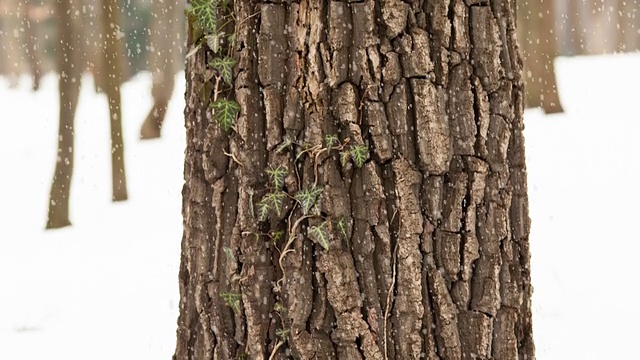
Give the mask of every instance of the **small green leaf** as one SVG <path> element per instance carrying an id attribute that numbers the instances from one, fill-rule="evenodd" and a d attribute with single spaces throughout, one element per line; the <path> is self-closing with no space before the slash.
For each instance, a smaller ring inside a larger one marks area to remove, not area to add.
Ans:
<path id="1" fill-rule="evenodd" d="M 276 302 L 274 305 L 274 311 L 280 313 L 285 310 L 285 309 L 284 305 L 280 302 Z"/>
<path id="2" fill-rule="evenodd" d="M 231 307 L 234 311 L 235 312 L 239 314 L 240 312 L 240 302 L 242 297 L 240 293 L 221 292 L 220 296 L 224 301 L 227 306 Z"/>
<path id="3" fill-rule="evenodd" d="M 352 145 L 350 151 L 351 157 L 358 168 L 362 167 L 367 159 L 369 154 L 369 150 L 368 146 L 364 145 Z"/>
<path id="4" fill-rule="evenodd" d="M 271 193 L 267 193 L 261 202 L 265 202 L 268 204 L 269 208 L 274 210 L 279 217 L 282 211 L 283 203 L 286 194 L 282 191 L 276 191 Z"/>
<path id="5" fill-rule="evenodd" d="M 233 68 L 236 64 L 236 60 L 228 57 L 221 58 L 217 57 L 210 62 L 210 65 L 220 73 L 220 75 L 226 84 L 232 85 L 233 79 Z"/>
<path id="6" fill-rule="evenodd" d="M 337 224 L 343 238 L 347 246 L 349 246 L 349 237 L 347 231 L 347 226 L 346 221 L 344 217 L 341 217 Z"/>
<path id="7" fill-rule="evenodd" d="M 293 144 L 293 142 L 291 138 L 287 137 L 285 137 L 283 141 L 277 148 L 275 152 L 276 152 L 277 155 Z"/>
<path id="8" fill-rule="evenodd" d="M 232 1 L 233 0 L 221 0 L 222 4 L 222 10 L 225 11 L 226 11 L 228 7 Z"/>
<path id="9" fill-rule="evenodd" d="M 282 188 L 284 184 L 285 177 L 286 177 L 288 172 L 287 172 L 286 168 L 280 165 L 275 168 L 271 167 L 270 167 L 265 171 L 268 175 L 271 182 L 275 188 L 276 189 L 282 189 Z"/>
<path id="10" fill-rule="evenodd" d="M 229 259 L 230 260 L 235 260 L 235 254 L 233 250 L 229 247 L 223 247 L 223 249 L 226 255 Z"/>
<path id="11" fill-rule="evenodd" d="M 258 216 L 258 221 L 264 221 L 267 219 L 270 208 L 270 206 L 264 197 L 257 205 L 258 211 L 257 210 Z"/>
<path id="12" fill-rule="evenodd" d="M 348 151 L 341 151 L 340 154 L 340 161 L 342 166 L 345 167 L 348 163 L 350 159 L 350 155 Z"/>
<path id="13" fill-rule="evenodd" d="M 240 106 L 236 102 L 232 100 L 223 99 L 219 99 L 209 105 L 213 110 L 213 116 L 214 120 L 218 122 L 221 127 L 224 131 L 229 131 L 234 124 L 237 116 L 240 110 Z"/>
<path id="14" fill-rule="evenodd" d="M 220 46 L 220 42 L 222 34 L 214 33 L 210 33 L 205 36 L 205 40 L 206 42 L 208 47 L 212 50 L 214 54 L 217 54 Z"/>
<path id="15" fill-rule="evenodd" d="M 321 245 L 325 250 L 329 250 L 329 236 L 328 232 L 326 228 L 326 221 L 317 226 L 311 226 L 309 229 L 308 234 L 311 239 Z"/>
<path id="16" fill-rule="evenodd" d="M 277 337 L 282 341 L 286 341 L 290 331 L 289 329 L 279 329 L 281 330 L 277 330 L 276 333 Z"/>
<path id="17" fill-rule="evenodd" d="M 227 40 L 231 48 L 235 47 L 237 41 L 237 37 L 235 33 L 233 33 L 228 35 Z"/>
<path id="18" fill-rule="evenodd" d="M 278 242 L 284 235 L 284 231 L 282 230 L 278 230 L 276 231 L 272 231 L 270 234 L 272 239 L 274 243 Z"/>
<path id="19" fill-rule="evenodd" d="M 331 149 L 333 146 L 339 142 L 338 136 L 337 136 L 333 134 L 329 134 L 325 135 L 325 145 L 327 149 Z"/>
<path id="20" fill-rule="evenodd" d="M 217 10 L 218 0 L 192 0 L 190 3 L 190 7 L 187 11 L 196 18 L 198 22 L 207 33 L 215 33 L 217 30 Z"/>
<path id="21" fill-rule="evenodd" d="M 299 203 L 302 209 L 304 215 L 308 215 L 311 209 L 312 209 L 319 197 L 322 193 L 322 188 L 317 187 L 313 187 L 310 189 L 303 189 L 299 191 L 295 196 L 295 200 Z"/>

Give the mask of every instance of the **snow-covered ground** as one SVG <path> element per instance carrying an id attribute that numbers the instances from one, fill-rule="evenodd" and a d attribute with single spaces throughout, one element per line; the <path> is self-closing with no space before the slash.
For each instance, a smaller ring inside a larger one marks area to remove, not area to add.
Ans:
<path id="1" fill-rule="evenodd" d="M 29 79 L 23 78 L 18 89 L 8 90 L 6 80 L 0 78 L 0 115 L 2 130 L 0 134 L 0 211 L 0 359 L 15 360 L 74 359 L 170 359 L 174 349 L 176 322 L 178 311 L 178 274 L 182 223 L 180 210 L 185 136 L 182 119 L 184 79 L 180 75 L 161 140 L 138 141 L 139 127 L 151 106 L 150 75 L 142 74 L 123 86 L 123 120 L 129 201 L 111 204 L 111 179 L 109 127 L 106 96 L 95 95 L 90 75 L 84 79 L 76 121 L 76 159 L 72 188 L 71 215 L 72 227 L 45 232 L 48 193 L 55 160 L 57 135 L 57 83 L 55 75 L 46 75 L 41 91 L 30 93 Z"/>
<path id="2" fill-rule="evenodd" d="M 634 226 L 640 224 L 640 194 L 637 189 L 640 182 L 640 101 L 638 87 L 640 81 L 640 54 L 610 56 L 559 58 L 556 62 L 558 83 L 565 114 L 546 117 L 534 109 L 525 113 L 526 150 L 529 180 L 530 215 L 532 219 L 531 235 L 534 329 L 538 359 L 640 359 L 637 343 L 640 338 L 639 271 L 640 234 Z"/>
<path id="3" fill-rule="evenodd" d="M 180 216 L 184 138 L 182 115 L 184 78 L 180 75 L 161 140 L 139 142 L 138 129 L 151 105 L 149 74 L 141 74 L 123 87 L 125 150 L 130 201 L 117 204 L 110 203 L 110 162 L 106 98 L 94 94 L 90 76 L 85 78 L 76 123 L 76 162 L 73 180 L 71 217 L 73 227 L 45 232 L 47 196 L 54 166 L 57 129 L 57 84 L 54 75 L 45 76 L 41 90 L 32 94 L 28 78 L 23 78 L 17 89 L 9 89 L 7 80 L 0 78 L 0 349 L 0 359 L 169 359 L 173 351 L 178 307 L 178 271 L 182 221 Z M 545 117 L 539 110 L 526 111 L 526 140 L 532 225 L 531 242 L 534 295 L 534 327 L 538 359 L 639 359 L 635 343 L 640 337 L 640 308 L 636 304 L 640 236 L 633 225 L 640 218 L 638 184 L 640 177 L 640 101 L 637 88 L 640 81 L 640 54 L 558 59 L 556 63 L 565 114 Z"/>

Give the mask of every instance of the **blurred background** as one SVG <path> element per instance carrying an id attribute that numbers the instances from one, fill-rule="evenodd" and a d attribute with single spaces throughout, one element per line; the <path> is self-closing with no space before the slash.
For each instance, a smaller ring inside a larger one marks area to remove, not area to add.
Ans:
<path id="1" fill-rule="evenodd" d="M 165 0 L 0 0 L 0 257 L 0 359 L 168 359 L 173 352 L 179 295 L 177 279 L 182 232 L 181 199 L 184 140 L 184 2 Z M 640 77 L 640 0 L 518 0 L 518 30 L 524 63 L 528 110 L 524 113 L 530 200 L 534 325 L 538 359 L 636 359 L 640 317 L 634 285 L 640 273 L 635 256 L 640 249 L 640 238 L 633 226 L 639 217 L 637 183 L 640 176 L 640 112 L 638 105 Z"/>
<path id="2" fill-rule="evenodd" d="M 30 74 L 36 90 L 40 77 L 49 72 L 55 72 L 57 67 L 55 54 L 58 50 L 60 25 L 57 20 L 56 11 L 59 1 L 49 0 L 1 0 L 0 5 L 0 36 L 3 54 L 0 58 L 0 74 L 9 79 L 10 85 L 17 85 L 18 78 L 24 74 Z M 119 0 L 113 2 L 119 13 L 119 23 L 115 24 L 121 37 L 121 50 L 124 81 L 128 80 L 141 71 L 149 71 L 158 66 L 153 58 L 154 54 L 163 50 L 154 48 L 161 42 L 169 41 L 171 46 L 169 60 L 177 66 L 176 71 L 183 68 L 182 53 L 183 49 L 184 13 L 177 8 L 185 8 L 181 1 L 174 1 L 176 5 L 168 6 L 169 1 L 151 0 Z M 101 65 L 101 47 L 105 36 L 101 22 L 109 21 L 107 11 L 102 11 L 104 0 L 68 0 L 66 5 L 70 11 L 69 17 L 73 20 L 73 24 L 64 24 L 63 30 L 80 32 L 82 39 L 73 47 L 78 49 L 78 58 L 74 60 L 87 71 L 95 75 L 99 72 Z M 157 27 L 151 32 L 152 25 Z"/>

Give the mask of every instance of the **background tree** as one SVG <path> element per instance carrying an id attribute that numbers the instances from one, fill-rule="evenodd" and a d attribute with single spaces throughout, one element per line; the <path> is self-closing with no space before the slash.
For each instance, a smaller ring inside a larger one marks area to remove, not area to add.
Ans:
<path id="1" fill-rule="evenodd" d="M 2 41 L 2 46 L 3 54 L 0 58 L 0 67 L 3 75 L 7 75 L 13 86 L 17 83 L 19 74 L 23 72 L 25 65 L 23 61 L 23 57 L 21 51 L 20 39 L 18 30 L 20 27 L 20 21 L 21 3 L 17 0 L 5 0 L 0 5 L 0 38 Z"/>
<path id="2" fill-rule="evenodd" d="M 58 154 L 50 193 L 47 225 L 47 229 L 64 227 L 70 225 L 69 214 L 70 188 L 73 171 L 74 157 L 73 151 L 74 143 L 74 120 L 79 98 L 82 76 L 82 69 L 80 65 L 81 48 L 81 32 L 79 12 L 81 7 L 78 1 L 57 1 L 55 5 L 55 14 L 57 18 L 57 29 L 59 42 L 57 52 L 57 57 L 59 89 L 59 115 Z"/>
<path id="3" fill-rule="evenodd" d="M 175 359 L 284 359 L 290 357 L 304 359 L 472 359 L 531 359 L 535 355 L 531 327 L 527 192 L 522 119 L 524 99 L 520 60 L 515 31 L 515 1 L 411 1 L 374 1 L 348 2 L 303 0 L 286 4 L 248 0 L 224 1 L 192 0 L 189 21 L 185 123 L 187 134 L 183 197 L 184 230 L 180 276 L 180 312 Z M 227 65 L 238 62 L 231 76 Z"/>
<path id="4" fill-rule="evenodd" d="M 24 48 L 32 79 L 32 88 L 34 91 L 39 90 L 42 73 L 42 63 L 38 49 L 38 35 L 36 32 L 37 15 L 38 3 L 34 0 L 29 0 L 21 7 L 22 13 L 22 23 L 24 31 L 23 40 L 24 38 Z"/>
<path id="5" fill-rule="evenodd" d="M 563 112 L 559 97 L 554 66 L 554 60 L 558 53 L 557 48 L 557 35 L 554 27 L 556 20 L 554 5 L 551 0 L 534 1 L 526 2 L 518 7 L 519 31 L 519 38 L 524 61 L 526 103 L 526 107 L 541 107 L 547 113 Z"/>
<path id="6" fill-rule="evenodd" d="M 102 57 L 103 64 L 101 76 L 109 105 L 110 117 L 111 139 L 112 173 L 112 201 L 121 201 L 127 199 L 126 179 L 124 161 L 124 148 L 122 130 L 122 117 L 120 87 L 122 83 L 123 74 L 122 31 L 121 26 L 119 0 L 101 0 L 102 8 L 102 31 L 104 38 Z"/>
<path id="7" fill-rule="evenodd" d="M 82 26 L 83 7 L 81 1 L 56 1 L 57 30 L 59 38 L 58 63 L 60 105 L 58 147 L 58 155 L 50 195 L 47 228 L 57 228 L 70 225 L 69 214 L 70 187 L 73 170 L 74 128 L 74 118 L 79 98 L 83 69 L 97 58 L 83 51 L 87 42 L 83 35 Z M 112 201 L 127 200 L 126 178 L 124 164 L 124 149 L 122 135 L 122 117 L 120 91 L 122 80 L 122 62 L 120 18 L 117 0 L 101 0 L 102 49 L 98 70 L 94 73 L 98 87 L 104 91 L 107 97 L 111 130 L 112 188 Z"/>
<path id="8" fill-rule="evenodd" d="M 148 61 L 152 76 L 153 82 L 152 86 L 153 106 L 144 121 L 140 133 L 142 139 L 159 138 L 169 101 L 173 92 L 175 75 L 178 68 L 180 52 L 179 50 L 182 46 L 182 41 L 180 36 L 181 14 L 183 7 L 174 2 L 165 2 L 155 1 L 152 5 L 153 20 L 151 26 L 150 46 L 152 50 L 148 54 Z"/>

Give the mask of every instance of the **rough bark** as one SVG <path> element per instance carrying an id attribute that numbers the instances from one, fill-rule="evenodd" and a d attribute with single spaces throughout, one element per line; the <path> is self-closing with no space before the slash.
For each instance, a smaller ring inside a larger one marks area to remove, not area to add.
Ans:
<path id="1" fill-rule="evenodd" d="M 74 119 L 80 92 L 82 69 L 78 64 L 80 56 L 78 47 L 80 30 L 79 26 L 79 19 L 75 14 L 78 9 L 77 3 L 72 1 L 57 1 L 55 11 L 58 19 L 57 26 L 59 40 L 57 52 L 57 61 L 59 78 L 59 122 L 58 145 L 56 164 L 50 194 L 47 225 L 46 229 L 58 228 L 70 225 L 69 214 L 70 187 L 73 172 L 74 156 L 73 152 L 74 144 Z"/>
<path id="2" fill-rule="evenodd" d="M 211 98 L 211 52 L 203 49 L 187 59 L 185 123 L 187 134 L 183 196 L 184 231 L 179 281 L 181 294 L 176 359 L 534 359 L 531 323 L 527 191 L 522 117 L 524 101 L 522 67 L 515 31 L 515 1 L 448 0 L 444 1 L 271 1 L 235 0 L 237 44 L 232 53 L 237 60 L 234 89 L 223 93 L 239 102 L 241 110 L 233 132 L 225 133 L 206 110 Z M 260 222 L 255 214 L 259 201 L 273 187 L 265 171 L 279 166 L 288 169 L 282 189 L 292 196 L 315 185 L 322 189 L 316 215 L 304 216 L 301 206 L 286 196 L 280 210 Z M 326 149 L 326 135 L 337 135 L 343 147 L 368 146 L 369 155 L 360 168 L 354 161 L 341 162 L 339 151 Z M 313 237 L 312 227 L 327 226 L 328 250 Z M 191 31 L 186 43 L 194 41 Z"/>

